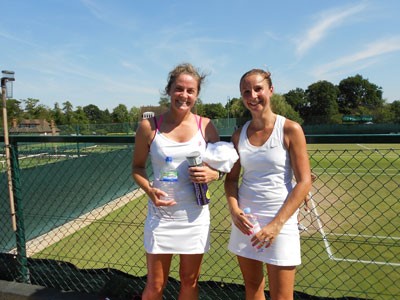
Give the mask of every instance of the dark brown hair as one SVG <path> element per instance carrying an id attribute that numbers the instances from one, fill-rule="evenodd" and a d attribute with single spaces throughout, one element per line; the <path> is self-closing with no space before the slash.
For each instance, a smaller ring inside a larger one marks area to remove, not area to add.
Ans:
<path id="1" fill-rule="evenodd" d="M 243 74 L 240 80 L 239 89 L 241 86 L 243 81 L 247 76 L 254 75 L 260 75 L 262 76 L 264 80 L 266 80 L 270 88 L 271 87 L 272 87 L 271 73 L 262 69 L 253 69 Z"/>
<path id="2" fill-rule="evenodd" d="M 201 85 L 205 79 L 207 75 L 200 73 L 200 71 L 192 65 L 188 63 L 183 63 L 178 65 L 171 71 L 170 72 L 168 76 L 168 82 L 163 93 L 168 96 L 172 85 L 181 74 L 186 74 L 191 76 L 196 79 L 198 83 L 197 87 L 198 93 L 199 94 L 201 89 Z"/>

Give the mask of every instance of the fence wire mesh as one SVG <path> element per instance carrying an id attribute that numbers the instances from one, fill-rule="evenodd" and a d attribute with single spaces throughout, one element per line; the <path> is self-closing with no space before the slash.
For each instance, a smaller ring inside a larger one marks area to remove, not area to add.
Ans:
<path id="1" fill-rule="evenodd" d="M 65 291 L 75 291 L 99 294 L 113 299 L 131 299 L 140 294 L 145 285 L 146 265 L 143 244 L 143 225 L 147 210 L 147 198 L 131 179 L 131 160 L 134 142 L 122 139 L 92 137 L 86 140 L 82 136 L 75 139 L 46 137 L 41 141 L 27 137 L 21 140 L 14 138 L 11 147 L 11 156 L 17 224 L 17 232 L 12 231 L 6 169 L 4 154 L 0 159 L 0 279 L 23 282 L 56 288 Z M 302 206 L 300 211 L 302 254 L 302 265 L 297 269 L 295 299 L 392 299 L 400 297 L 400 265 L 399 204 L 400 186 L 400 149 L 397 144 L 309 144 L 309 153 L 313 171 L 317 176 L 312 189 L 308 212 Z M 211 250 L 205 255 L 200 280 L 200 299 L 244 299 L 243 281 L 236 259 L 227 249 L 231 223 L 225 199 L 222 180 L 210 184 L 211 199 Z M 170 280 L 165 293 L 165 299 L 176 299 L 179 289 L 177 261 L 176 256 L 171 267 Z M 152 178 L 152 171 L 149 165 L 148 174 Z"/>

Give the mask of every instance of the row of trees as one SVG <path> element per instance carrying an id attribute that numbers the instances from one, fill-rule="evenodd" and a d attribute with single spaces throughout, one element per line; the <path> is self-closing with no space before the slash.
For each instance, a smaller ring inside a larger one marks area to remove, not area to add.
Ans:
<path id="1" fill-rule="evenodd" d="M 310 85 L 306 90 L 299 88 L 292 90 L 285 94 L 275 94 L 271 100 L 275 112 L 286 116 L 302 124 L 342 124 L 342 116 L 351 115 L 355 116 L 368 115 L 372 116 L 375 123 L 400 123 L 400 99 L 388 104 L 382 97 L 382 88 L 368 81 L 359 74 L 342 80 L 337 86 L 327 81 L 319 81 Z M 61 107 L 57 102 L 52 109 L 44 105 L 37 99 L 28 98 L 24 100 L 8 99 L 7 104 L 8 119 L 39 119 L 54 120 L 57 125 L 92 124 L 99 124 L 137 122 L 141 119 L 141 108 L 132 106 L 129 110 L 125 104 L 120 104 L 111 111 L 99 109 L 96 105 L 78 106 L 74 109 L 73 105 L 68 101 L 64 102 Z M 233 98 L 224 103 L 203 103 L 200 98 L 196 106 L 196 113 L 213 119 L 232 118 L 250 118 L 249 112 L 244 107 L 240 98 Z M 168 98 L 160 98 L 159 105 L 168 108 L 169 102 Z"/>

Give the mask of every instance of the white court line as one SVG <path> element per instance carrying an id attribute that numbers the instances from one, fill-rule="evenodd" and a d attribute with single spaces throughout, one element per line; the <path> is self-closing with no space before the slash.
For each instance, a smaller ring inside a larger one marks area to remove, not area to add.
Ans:
<path id="1" fill-rule="evenodd" d="M 400 237 L 381 236 L 377 235 L 370 235 L 352 234 L 345 233 L 341 234 L 334 233 L 330 233 L 327 235 L 340 236 L 357 237 L 361 237 L 365 239 L 371 239 L 373 238 L 381 240 L 392 240 L 397 241 L 395 240 L 400 240 Z"/>
<path id="2" fill-rule="evenodd" d="M 327 251 L 329 259 L 333 259 L 333 255 L 330 246 L 323 228 L 323 225 L 319 215 L 314 201 L 311 195 L 310 199 L 312 206 L 310 213 L 311 213 L 315 216 L 317 220 L 318 226 L 317 230 L 321 233 L 323 241 L 324 241 L 325 247 Z"/>
<path id="3" fill-rule="evenodd" d="M 373 150 L 373 148 L 370 148 L 366 146 L 361 144 L 358 144 L 356 145 L 362 148 L 364 148 L 368 150 Z"/>
<path id="4" fill-rule="evenodd" d="M 328 253 L 328 258 L 335 261 L 342 261 L 358 263 L 370 264 L 381 265 L 400 266 L 400 263 L 393 263 L 381 261 L 367 260 L 352 259 L 340 258 L 334 256 L 330 246 L 329 242 L 325 233 L 323 229 L 323 225 L 319 215 L 314 201 L 311 196 L 310 200 L 311 200 L 312 207 L 310 211 L 316 218 L 317 220 L 318 226 L 317 230 L 321 233 L 327 253 Z M 396 237 L 392 239 L 400 239 Z M 310 217 L 312 223 L 312 217 Z M 390 238 L 388 237 L 383 237 L 386 238 Z"/>

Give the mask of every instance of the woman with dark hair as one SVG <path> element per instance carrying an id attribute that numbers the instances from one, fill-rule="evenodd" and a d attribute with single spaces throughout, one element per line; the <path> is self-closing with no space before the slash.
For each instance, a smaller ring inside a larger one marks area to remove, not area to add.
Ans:
<path id="1" fill-rule="evenodd" d="M 186 158 L 194 149 L 202 154 L 205 152 L 207 143 L 219 142 L 219 136 L 215 127 L 209 119 L 192 113 L 192 109 L 197 101 L 205 75 L 201 75 L 191 64 L 180 64 L 170 72 L 165 90 L 165 94 L 170 97 L 170 107 L 168 111 L 158 116 L 142 121 L 137 131 L 135 139 L 135 149 L 133 154 L 132 175 L 137 184 L 145 191 L 148 197 L 148 211 L 144 231 L 144 243 L 146 254 L 148 274 L 146 286 L 141 299 L 162 299 L 164 289 L 167 283 L 173 253 L 181 256 L 179 269 L 180 283 L 179 299 L 198 299 L 198 280 L 203 254 L 210 249 L 209 233 L 210 217 L 208 205 L 198 205 L 192 183 L 206 183 L 219 179 L 219 172 L 206 165 L 189 168 Z M 166 157 L 172 157 L 172 164 L 178 172 L 178 181 L 175 190 L 173 200 L 161 200 L 167 194 L 161 190 L 160 182 L 156 179 L 165 162 Z M 151 183 L 146 173 L 146 161 L 150 155 L 155 180 Z"/>
<path id="2" fill-rule="evenodd" d="M 240 90 L 244 106 L 250 111 L 252 118 L 233 134 L 232 141 L 239 154 L 239 159 L 227 175 L 225 182 L 225 190 L 232 219 L 232 227 L 228 250 L 236 254 L 245 283 L 246 299 L 256 300 L 265 299 L 264 290 L 265 286 L 264 269 L 263 265 L 266 264 L 271 299 L 293 299 L 296 266 L 301 264 L 299 232 L 297 226 L 297 215 L 299 207 L 306 197 L 311 187 L 310 165 L 306 147 L 306 141 L 302 128 L 298 123 L 276 114 L 272 111 L 270 100 L 273 93 L 273 87 L 270 73 L 260 69 L 254 69 L 245 73 L 240 80 Z M 252 214 L 256 216 L 260 224 L 261 230 L 256 233 L 252 232 L 253 225 L 243 211 L 246 207 L 251 208 Z M 243 167 L 243 177 L 239 186 L 239 178 Z M 295 186 L 292 180 L 294 175 L 296 182 Z"/>

